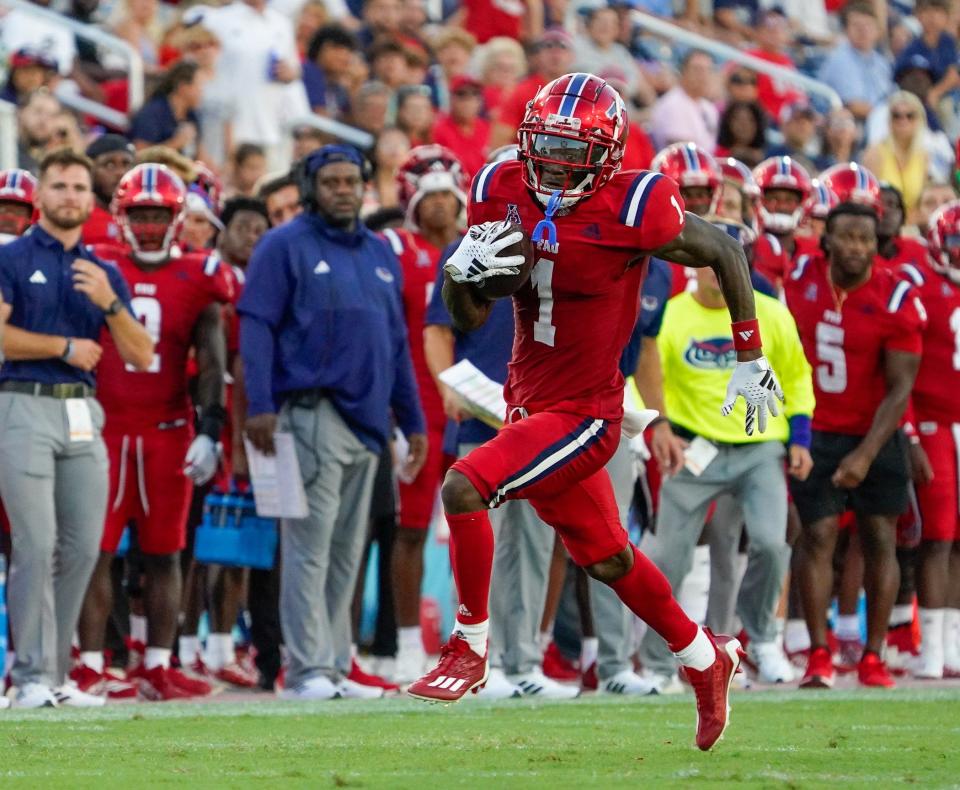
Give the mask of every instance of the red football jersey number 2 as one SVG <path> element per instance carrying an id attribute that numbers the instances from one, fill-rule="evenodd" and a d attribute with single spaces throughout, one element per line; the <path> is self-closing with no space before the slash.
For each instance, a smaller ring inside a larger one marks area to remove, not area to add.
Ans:
<path id="1" fill-rule="evenodd" d="M 845 391 L 847 384 L 847 365 L 843 346 L 844 334 L 844 328 L 821 322 L 816 325 L 817 360 L 824 364 L 817 365 L 817 381 L 821 390 L 826 393 L 841 393 Z"/>
<path id="2" fill-rule="evenodd" d="M 130 301 L 135 317 L 143 324 L 156 345 L 160 341 L 161 329 L 161 303 L 153 297 L 137 296 Z M 155 353 L 148 369 L 143 372 L 152 373 L 159 373 L 161 368 L 161 361 L 159 353 Z M 135 368 L 127 363 L 126 368 L 127 372 L 135 372 Z"/>
<path id="3" fill-rule="evenodd" d="M 538 319 L 534 324 L 534 340 L 551 347 L 555 346 L 555 339 L 556 327 L 552 324 L 553 302 L 552 282 L 554 270 L 554 261 L 546 258 L 538 258 L 531 272 L 531 282 L 537 292 L 539 301 L 539 310 Z"/>

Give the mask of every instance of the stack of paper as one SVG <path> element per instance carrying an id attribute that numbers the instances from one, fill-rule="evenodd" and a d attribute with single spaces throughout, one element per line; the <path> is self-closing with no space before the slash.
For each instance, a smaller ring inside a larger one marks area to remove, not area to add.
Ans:
<path id="1" fill-rule="evenodd" d="M 463 360 L 438 374 L 440 380 L 449 387 L 461 398 L 467 410 L 477 418 L 494 428 L 500 428 L 506 420 L 506 404 L 503 397 L 503 386 L 487 377 L 468 360 Z"/>

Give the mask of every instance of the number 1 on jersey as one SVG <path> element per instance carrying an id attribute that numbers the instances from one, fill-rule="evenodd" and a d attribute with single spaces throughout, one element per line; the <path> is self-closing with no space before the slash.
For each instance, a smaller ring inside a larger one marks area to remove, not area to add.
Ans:
<path id="1" fill-rule="evenodd" d="M 531 272 L 531 282 L 538 295 L 539 303 L 538 319 L 534 324 L 534 340 L 551 347 L 555 346 L 555 336 L 556 328 L 552 323 L 552 315 L 554 302 L 552 291 L 552 281 L 554 270 L 554 261 L 544 258 L 538 258 Z"/>

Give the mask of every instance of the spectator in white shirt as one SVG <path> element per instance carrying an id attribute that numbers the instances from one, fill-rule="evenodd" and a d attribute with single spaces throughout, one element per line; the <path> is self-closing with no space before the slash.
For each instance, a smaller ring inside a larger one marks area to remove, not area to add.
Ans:
<path id="1" fill-rule="evenodd" d="M 708 99 L 715 77 L 714 63 L 710 55 L 702 51 L 690 50 L 682 61 L 679 83 L 657 100 L 653 108 L 651 120 L 651 134 L 656 148 L 660 148 L 675 142 L 693 142 L 712 154 L 715 150 L 719 116 L 716 106 Z"/>

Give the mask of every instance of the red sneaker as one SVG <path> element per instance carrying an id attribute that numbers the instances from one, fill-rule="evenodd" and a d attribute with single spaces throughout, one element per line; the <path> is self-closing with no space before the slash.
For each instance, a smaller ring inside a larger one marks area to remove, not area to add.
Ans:
<path id="1" fill-rule="evenodd" d="M 192 676 L 200 678 L 212 678 L 213 674 L 203 661 L 202 657 L 198 655 L 189 665 L 186 669 Z"/>
<path id="2" fill-rule="evenodd" d="M 913 631 L 912 624 L 908 623 L 890 628 L 887 633 L 886 640 L 887 649 L 886 654 L 888 669 L 893 675 L 904 675 L 913 661 L 919 654 L 920 645 Z"/>
<path id="3" fill-rule="evenodd" d="M 595 661 L 581 674 L 581 689 L 589 691 L 596 691 L 599 686 L 599 682 L 597 672 L 597 665 Z"/>
<path id="4" fill-rule="evenodd" d="M 895 683 L 889 672 L 885 663 L 875 652 L 869 651 L 864 653 L 863 657 L 857 666 L 858 679 L 861 685 L 870 687 L 891 688 L 895 687 Z"/>
<path id="5" fill-rule="evenodd" d="M 138 685 L 141 698 L 150 701 L 164 701 L 190 698 L 194 695 L 174 684 L 170 669 L 158 666 L 150 669 L 141 669 L 138 678 Z"/>
<path id="6" fill-rule="evenodd" d="M 832 688 L 836 676 L 831 654 L 828 648 L 822 647 L 812 648 L 805 673 L 799 684 L 799 688 Z"/>
<path id="7" fill-rule="evenodd" d="M 547 648 L 544 652 L 542 666 L 544 674 L 548 677 L 560 681 L 574 681 L 580 678 L 579 669 L 561 653 L 555 642 L 551 641 Z"/>
<path id="8" fill-rule="evenodd" d="M 133 670 L 137 669 L 142 663 L 145 655 L 146 645 L 142 642 L 126 636 L 125 643 L 128 651 L 127 666 L 128 674 Z"/>
<path id="9" fill-rule="evenodd" d="M 214 692 L 214 686 L 202 679 L 189 676 L 180 669 L 171 667 L 168 671 L 168 675 L 170 680 L 174 685 L 187 692 L 192 696 L 207 696 Z"/>
<path id="10" fill-rule="evenodd" d="M 105 696 L 111 699 L 128 699 L 137 697 L 137 689 L 133 684 L 107 674 L 101 674 L 86 665 L 78 664 L 71 670 L 69 677 L 82 692 L 99 696 Z"/>
<path id="11" fill-rule="evenodd" d="M 705 670 L 699 671 L 688 666 L 684 667 L 686 676 L 695 693 L 697 706 L 697 719 L 696 742 L 699 749 L 706 751 L 711 749 L 723 734 L 729 722 L 730 707 L 729 702 L 729 691 L 734 675 L 739 671 L 743 652 L 740 643 L 736 638 L 723 635 L 716 636 L 706 627 L 704 631 L 713 644 L 716 651 L 716 659 L 712 665 Z"/>
<path id="12" fill-rule="evenodd" d="M 468 692 L 483 685 L 487 679 L 489 671 L 487 656 L 480 656 L 471 649 L 466 639 L 455 633 L 441 649 L 439 664 L 432 670 L 408 687 L 407 692 L 412 697 L 430 702 L 457 702 Z"/>
<path id="13" fill-rule="evenodd" d="M 235 661 L 226 665 L 214 673 L 214 677 L 218 680 L 236 686 L 244 688 L 255 688 L 258 684 L 258 676 Z"/>
<path id="14" fill-rule="evenodd" d="M 350 672 L 347 676 L 347 679 L 361 685 L 383 688 L 386 691 L 394 692 L 399 690 L 399 686 L 391 682 L 380 676 L 364 672 L 356 660 L 353 659 Z"/>

